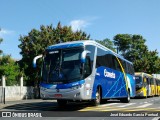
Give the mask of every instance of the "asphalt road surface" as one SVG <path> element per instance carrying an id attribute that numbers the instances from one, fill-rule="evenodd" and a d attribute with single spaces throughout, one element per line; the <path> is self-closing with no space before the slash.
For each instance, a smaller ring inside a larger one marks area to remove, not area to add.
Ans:
<path id="1" fill-rule="evenodd" d="M 101 105 L 97 106 L 93 106 L 91 105 L 87 102 L 80 102 L 78 103 L 70 102 L 64 107 L 58 107 L 56 101 L 54 100 L 28 100 L 16 101 L 6 102 L 6 104 L 0 103 L 0 110 L 1 112 L 8 111 L 15 112 L 16 116 L 16 113 L 23 114 L 29 114 L 25 112 L 37 113 L 41 114 L 42 118 L 38 117 L 39 118 L 29 118 L 31 119 L 46 120 L 44 119 L 69 120 L 75 120 L 73 119 L 80 120 L 109 120 L 135 120 L 140 120 L 144 119 L 149 120 L 156 120 L 160 119 L 160 117 L 159 117 L 155 116 L 158 114 L 160 116 L 160 97 L 151 97 L 146 99 L 138 98 L 131 99 L 131 103 L 121 103 L 120 101 L 116 100 L 109 100 L 105 103 Z M 22 119 L 15 117 L 9 118 L 13 120 Z M 4 118 L 0 118 L 1 120 L 4 119 L 9 119 L 2 117 Z M 22 118 L 25 119 L 29 119 L 27 118 Z"/>

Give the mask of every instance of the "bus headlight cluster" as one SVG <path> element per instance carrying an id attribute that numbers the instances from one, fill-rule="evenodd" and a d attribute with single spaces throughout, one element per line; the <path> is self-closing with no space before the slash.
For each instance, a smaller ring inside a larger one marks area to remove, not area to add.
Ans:
<path id="1" fill-rule="evenodd" d="M 83 87 L 83 83 L 82 85 L 77 85 L 71 88 L 74 89 L 72 90 L 78 89 Z"/>
<path id="2" fill-rule="evenodd" d="M 46 89 L 47 88 L 41 87 L 40 86 L 40 90 L 45 91 Z"/>

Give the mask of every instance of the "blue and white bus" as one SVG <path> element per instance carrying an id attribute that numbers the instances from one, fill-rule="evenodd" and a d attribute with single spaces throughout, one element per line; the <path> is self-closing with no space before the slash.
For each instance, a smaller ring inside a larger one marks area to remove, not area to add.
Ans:
<path id="1" fill-rule="evenodd" d="M 43 61 L 42 70 L 42 80 L 40 84 L 40 94 L 42 99 L 50 99 L 57 100 L 59 106 L 64 105 L 69 101 L 78 101 L 87 100 L 91 101 L 95 105 L 99 105 L 103 100 L 115 98 L 118 99 L 122 102 L 126 102 L 126 103 L 130 102 L 130 98 L 135 96 L 135 81 L 133 64 L 111 50 L 92 40 L 86 40 L 82 41 L 76 41 L 61 43 L 54 45 L 50 46 L 46 49 L 45 54 L 35 57 L 33 63 L 36 68 L 36 60 L 42 57 Z"/>

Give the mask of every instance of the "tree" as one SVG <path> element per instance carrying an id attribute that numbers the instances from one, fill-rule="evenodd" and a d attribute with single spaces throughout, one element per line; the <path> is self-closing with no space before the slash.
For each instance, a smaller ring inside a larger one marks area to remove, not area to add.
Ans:
<path id="1" fill-rule="evenodd" d="M 149 51 L 147 46 L 145 44 L 146 40 L 140 35 L 122 34 L 117 34 L 114 38 L 114 43 L 117 47 L 118 46 L 120 54 L 124 56 L 124 57 L 132 62 L 133 62 L 135 70 L 135 71 L 144 72 L 151 73 L 149 74 L 160 72 L 160 62 L 159 64 L 160 58 L 158 57 L 158 53 L 155 49 L 155 51 Z"/>
<path id="2" fill-rule="evenodd" d="M 95 41 L 110 49 L 114 51 L 115 53 L 116 51 L 114 47 L 114 46 L 113 42 L 109 39 L 107 38 L 103 40 L 102 41 L 98 40 Z"/>
<path id="3" fill-rule="evenodd" d="M 117 46 L 118 52 L 121 52 L 122 55 L 125 55 L 127 51 L 128 50 L 129 50 L 131 42 L 131 37 L 133 37 L 129 34 L 116 34 L 118 35 L 114 36 L 114 45 Z"/>
<path id="4" fill-rule="evenodd" d="M 12 59 L 11 56 L 7 55 L 2 55 L 4 56 L 0 57 L 0 67 L 1 65 L 0 70 L 0 76 L 5 75 L 6 79 L 6 85 L 9 86 L 15 85 L 19 84 L 19 76 L 20 74 L 19 67 L 15 60 Z"/>
<path id="5" fill-rule="evenodd" d="M 3 39 L 1 37 L 0 40 L 0 45 L 2 43 Z M 1 49 L 0 51 L 0 55 L 1 55 L 3 51 Z M 1 28 L 0 30 L 1 32 Z"/>
<path id="6" fill-rule="evenodd" d="M 27 77 L 28 81 L 28 85 L 32 85 L 37 84 L 40 78 L 41 65 L 41 61 L 37 62 L 38 66 L 36 69 L 33 68 L 32 63 L 34 57 L 40 54 L 44 53 L 45 50 L 48 46 L 62 42 L 72 41 L 79 40 L 87 40 L 91 37 L 90 36 L 80 30 L 80 31 L 73 32 L 71 28 L 71 26 L 61 26 L 60 21 L 57 26 L 57 27 L 54 28 L 52 25 L 46 26 L 42 25 L 40 26 L 40 30 L 34 29 L 33 29 L 29 32 L 27 36 L 20 36 L 20 37 L 19 41 L 21 42 L 19 46 L 19 47 L 21 50 L 20 54 L 22 55 L 22 60 L 18 63 L 20 63 L 21 69 L 24 69 L 24 72 Z"/>

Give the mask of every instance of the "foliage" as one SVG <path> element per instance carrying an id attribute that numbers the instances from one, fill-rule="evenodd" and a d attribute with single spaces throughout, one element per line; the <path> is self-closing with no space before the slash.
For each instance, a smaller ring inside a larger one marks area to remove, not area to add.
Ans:
<path id="1" fill-rule="evenodd" d="M 57 43 L 70 41 L 81 40 L 85 40 L 89 39 L 90 36 L 85 33 L 86 32 L 79 31 L 73 32 L 70 26 L 61 26 L 60 21 L 57 26 L 57 27 L 54 28 L 52 25 L 46 26 L 42 25 L 40 28 L 40 30 L 34 29 L 33 29 L 29 32 L 27 36 L 20 36 L 20 37 L 19 41 L 21 42 L 19 46 L 19 47 L 21 50 L 20 54 L 22 55 L 22 60 L 19 62 L 21 67 L 22 69 L 23 67 L 25 75 L 27 76 L 29 81 L 27 82 L 29 86 L 30 85 L 37 84 L 40 78 L 41 65 L 41 61 L 39 61 L 36 69 L 33 68 L 32 63 L 34 57 L 40 54 L 43 54 L 45 50 L 45 48 L 51 45 L 53 45 Z"/>
<path id="2" fill-rule="evenodd" d="M 0 40 L 0 45 L 2 43 L 3 39 L 1 37 Z M 0 55 L 1 55 L 3 51 L 1 49 L 0 51 Z M 1 32 L 1 28 L 0 30 Z"/>
<path id="3" fill-rule="evenodd" d="M 115 53 L 116 51 L 115 47 L 114 49 L 114 45 L 113 42 L 109 39 L 107 38 L 101 41 L 100 40 L 96 40 L 96 42 L 97 42 L 110 49 L 114 51 Z"/>
<path id="4" fill-rule="evenodd" d="M 4 56 L 0 57 L 0 76 L 5 75 L 6 79 L 6 85 L 9 86 L 15 85 L 19 84 L 19 72 L 20 74 L 19 69 L 19 67 L 17 63 L 8 55 L 2 55 Z"/>
<path id="5" fill-rule="evenodd" d="M 152 51 L 149 51 L 147 46 L 145 44 L 146 40 L 140 35 L 122 34 L 117 34 L 114 38 L 114 45 L 118 46 L 120 54 L 124 56 L 124 57 L 132 62 L 133 62 L 135 70 L 135 71 L 140 72 L 146 72 L 151 74 L 154 73 L 160 72 L 160 58 L 158 56 L 158 52 L 156 50 Z"/>
<path id="6" fill-rule="evenodd" d="M 160 71 L 160 58 L 158 57 L 158 53 L 155 49 L 155 51 L 149 51 L 142 55 L 142 58 L 140 59 L 135 60 L 134 64 L 135 68 L 136 69 L 140 71 L 143 71 L 151 74 L 155 73 L 159 73 Z"/>

